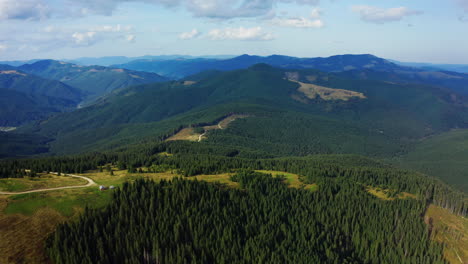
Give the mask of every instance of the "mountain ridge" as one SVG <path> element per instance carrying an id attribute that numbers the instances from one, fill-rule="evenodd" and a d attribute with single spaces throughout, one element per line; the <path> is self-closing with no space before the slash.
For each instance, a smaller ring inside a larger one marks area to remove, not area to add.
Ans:
<path id="1" fill-rule="evenodd" d="M 100 66 L 82 66 L 70 63 L 53 60 L 43 60 L 30 64 L 26 64 L 17 68 L 23 71 L 49 79 L 57 80 L 86 92 L 92 98 L 96 98 L 116 89 L 138 84 L 167 81 L 168 79 L 157 74 Z"/>

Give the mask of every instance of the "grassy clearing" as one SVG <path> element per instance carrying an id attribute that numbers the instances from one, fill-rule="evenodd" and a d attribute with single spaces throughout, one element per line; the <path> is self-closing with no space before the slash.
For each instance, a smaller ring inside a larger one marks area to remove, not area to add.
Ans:
<path id="1" fill-rule="evenodd" d="M 298 81 L 292 81 L 299 83 L 301 87 L 297 90 L 310 99 L 314 99 L 318 96 L 324 100 L 338 100 L 347 101 L 350 99 L 355 98 L 366 99 L 367 97 L 362 93 L 357 92 L 348 90 L 330 88 L 316 85 L 307 83 L 303 83 Z"/>
<path id="2" fill-rule="evenodd" d="M 49 208 L 61 214 L 61 215 L 69 217 L 74 215 L 78 209 L 78 211 L 87 206 L 91 208 L 98 208 L 108 203 L 111 198 L 111 192 L 100 192 L 97 187 L 90 187 L 90 188 L 62 190 L 58 191 L 24 194 L 16 195 L 9 198 L 8 205 L 3 212 L 6 214 L 20 214 L 28 216 L 32 215 L 41 208 Z"/>
<path id="3" fill-rule="evenodd" d="M 207 139 L 206 134 L 197 133 L 195 128 L 184 128 L 176 134 L 166 139 L 166 141 L 183 140 L 194 141 L 198 141 L 201 139 Z M 206 126 L 202 127 L 205 132 L 207 132 L 211 130 L 223 129 L 227 128 L 230 123 L 238 119 L 248 117 L 248 115 L 230 115 L 219 122 L 218 124 L 214 125 Z"/>
<path id="4" fill-rule="evenodd" d="M 196 83 L 196 81 L 185 81 L 184 80 L 183 85 L 188 86 L 192 85 Z"/>
<path id="5" fill-rule="evenodd" d="M 195 133 L 193 128 L 185 128 L 183 129 L 174 135 L 165 140 L 167 141 L 184 140 L 193 141 L 198 141 L 199 139 L 200 134 L 196 133 Z"/>
<path id="6" fill-rule="evenodd" d="M 76 178 L 64 176 L 60 176 L 49 174 L 42 173 L 37 175 L 41 177 L 12 178 L 4 179 L 0 179 L 0 191 L 11 192 L 17 192 L 33 190 L 38 189 L 51 188 L 69 186 L 77 186 L 87 184 L 87 180 Z"/>
<path id="7" fill-rule="evenodd" d="M 367 186 L 366 189 L 369 193 L 375 196 L 380 199 L 390 201 L 397 199 L 409 199 L 409 198 L 413 199 L 417 199 L 417 196 L 413 194 L 405 192 L 400 193 L 396 194 L 392 194 L 393 191 L 389 189 L 385 189 L 373 187 L 371 186 Z"/>
<path id="8" fill-rule="evenodd" d="M 286 183 L 292 188 L 300 189 L 302 188 L 306 190 L 315 191 L 319 190 L 318 189 L 318 185 L 316 184 L 304 184 L 304 183 L 300 181 L 300 177 L 299 175 L 285 172 L 278 171 L 264 170 L 257 170 L 257 172 L 266 173 L 266 174 L 270 174 L 274 177 L 280 176 L 284 176 L 286 179 Z"/>
<path id="9" fill-rule="evenodd" d="M 67 219 L 54 210 L 49 208 L 42 208 L 38 210 L 33 214 L 29 216 L 18 214 L 10 215 L 2 213 L 9 203 L 6 197 L 0 197 L 0 263 L 49 263 L 44 252 L 44 242 L 47 236 L 54 230 L 56 225 Z"/>
<path id="10" fill-rule="evenodd" d="M 55 191 L 7 196 L 0 196 L 0 252 L 0 263 L 48 263 L 44 250 L 45 239 L 54 229 L 57 224 L 77 216 L 87 206 L 91 208 L 101 208 L 110 202 L 113 190 L 99 191 L 97 186 L 87 188 L 59 190 Z M 158 173 L 129 174 L 126 170 L 114 170 L 111 176 L 109 172 L 89 171 L 81 175 L 91 178 L 99 185 L 108 185 L 120 186 L 127 181 L 131 182 L 139 178 L 151 179 L 156 181 L 173 179 L 181 176 L 172 172 Z M 230 180 L 233 173 L 226 173 L 214 175 L 200 175 L 184 178 L 190 180 L 201 180 L 215 183 L 219 183 L 231 188 L 239 188 L 239 184 Z M 317 190 L 317 184 L 307 185 L 300 183 L 298 175 L 289 173 L 274 171 L 259 171 L 275 175 L 284 175 L 290 187 L 307 189 L 313 191 Z"/>
<path id="11" fill-rule="evenodd" d="M 445 244 L 444 257 L 452 264 L 463 264 L 468 262 L 468 219 L 463 217 L 452 214 L 446 209 L 441 208 L 434 205 L 430 205 L 427 211 L 424 219 L 431 232 L 431 238 L 436 241 Z"/>
<path id="12" fill-rule="evenodd" d="M 90 187 L 81 189 L 70 189 L 38 193 L 24 194 L 12 196 L 0 196 L 0 263 L 48 263 L 44 248 L 45 239 L 55 228 L 60 223 L 76 216 L 87 206 L 91 208 L 99 208 L 109 203 L 111 198 L 111 191 L 101 192 L 95 187 Z"/>

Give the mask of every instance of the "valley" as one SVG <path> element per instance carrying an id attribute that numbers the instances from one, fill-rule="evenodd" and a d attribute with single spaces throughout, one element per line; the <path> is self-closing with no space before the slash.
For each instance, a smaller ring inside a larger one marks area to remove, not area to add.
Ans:
<path id="1" fill-rule="evenodd" d="M 1 128 L 16 127 L 0 136 L 0 173 L 0 234 L 7 239 L 0 241 L 0 263 L 93 263 L 100 259 L 111 263 L 121 259 L 137 263 L 145 259 L 159 259 L 169 263 L 191 262 L 192 258 L 206 263 L 239 262 L 241 258 L 252 263 L 290 263 L 294 262 L 381 263 L 404 259 L 409 263 L 458 263 L 466 258 L 465 241 L 466 226 L 464 222 L 467 213 L 464 163 L 465 137 L 468 120 L 468 102 L 461 92 L 453 90 L 454 81 L 463 83 L 465 77 L 450 78 L 454 73 L 436 74 L 402 67 L 371 55 L 345 55 L 311 60 L 279 56 L 266 57 L 244 56 L 227 59 L 183 59 L 173 63 L 180 69 L 178 80 L 170 80 L 153 73 L 137 72 L 116 67 L 84 66 L 59 61 L 43 60 L 14 68 L 4 67 L 8 74 L 32 83 L 56 84 L 55 92 L 24 85 L 11 85 L 11 78 L 5 81 L 9 88 L 1 90 L 8 95 L 31 99 L 29 107 L 46 105 L 39 100 L 51 103 L 74 95 L 80 95 L 69 104 L 80 108 L 45 110 L 39 118 L 26 115 L 27 123 L 4 123 Z M 427 78 L 442 78 L 453 81 L 444 87 L 428 84 Z M 409 72 L 427 79 L 405 84 Z M 170 61 L 165 70 L 174 70 Z M 144 254 L 134 248 L 145 248 Z M 189 67 L 204 64 L 195 70 Z"/>
<path id="2" fill-rule="evenodd" d="M 429 1 L 209 0 L 0 0 L 0 264 L 310 264 L 468 264 L 468 33 L 468 0 Z"/>

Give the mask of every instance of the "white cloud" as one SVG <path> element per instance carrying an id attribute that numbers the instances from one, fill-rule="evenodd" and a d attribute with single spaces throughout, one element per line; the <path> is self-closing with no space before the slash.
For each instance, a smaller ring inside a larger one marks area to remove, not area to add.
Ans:
<path id="1" fill-rule="evenodd" d="M 124 38 L 129 42 L 135 42 L 136 38 L 136 36 L 132 34 L 128 35 Z"/>
<path id="2" fill-rule="evenodd" d="M 238 27 L 240 28 L 235 28 L 215 29 L 211 30 L 208 34 L 209 38 L 213 40 L 245 40 L 256 41 L 260 40 L 264 41 L 269 40 L 273 40 L 274 36 L 270 33 L 264 32 L 261 27 L 254 27 L 250 28 Z"/>
<path id="3" fill-rule="evenodd" d="M 399 21 L 403 19 L 404 17 L 414 15 L 422 14 L 422 12 L 414 10 L 409 9 L 406 7 L 401 7 L 385 9 L 372 6 L 362 5 L 352 6 L 352 11 L 360 14 L 361 20 L 372 23 L 382 24 L 388 22 Z"/>
<path id="4" fill-rule="evenodd" d="M 101 32 L 117 33 L 120 32 L 129 32 L 133 30 L 132 26 L 122 26 L 119 24 L 115 26 L 107 25 L 105 25 L 92 28 L 92 31 Z"/>
<path id="5" fill-rule="evenodd" d="M 166 8 L 177 7 L 182 7 L 191 12 L 194 16 L 223 19 L 228 19 L 240 17 L 257 17 L 268 16 L 276 7 L 278 3 L 290 3 L 300 5 L 317 5 L 320 0 L 54 0 L 52 5 L 50 0 L 0 0 L 0 19 L 39 19 L 46 18 L 52 15 L 55 17 L 66 17 L 96 15 L 94 14 L 110 16 L 118 6 L 124 3 L 137 2 L 161 6 Z"/>
<path id="6" fill-rule="evenodd" d="M 6 45 L 2 44 L 0 44 L 0 53 L 6 51 L 8 47 Z"/>
<path id="7" fill-rule="evenodd" d="M 308 28 L 322 28 L 324 25 L 323 21 L 319 19 L 311 20 L 307 19 L 303 17 L 299 17 L 297 18 L 277 18 L 272 21 L 273 24 L 284 27 Z"/>
<path id="8" fill-rule="evenodd" d="M 25 20 L 38 20 L 43 19 L 49 17 L 50 13 L 50 9 L 46 3 L 42 0 L 0 0 L 0 20 L 14 19 Z"/>
<path id="9" fill-rule="evenodd" d="M 321 18 L 322 12 L 323 11 L 319 8 L 315 8 L 311 11 L 310 16 L 310 17 L 314 19 L 318 19 Z"/>
<path id="10" fill-rule="evenodd" d="M 87 29 L 76 30 L 71 36 L 74 44 L 80 46 L 90 46 L 102 41 L 107 40 L 124 40 L 128 42 L 133 42 L 136 40 L 136 36 L 133 31 L 133 27 L 129 25 L 125 26 L 118 24 L 114 26 L 110 25 L 103 25 L 91 27 Z M 67 32 L 67 29 L 55 29 L 54 35 L 61 33 Z"/>
<path id="11" fill-rule="evenodd" d="M 184 32 L 180 34 L 179 35 L 179 39 L 183 40 L 187 40 L 195 38 L 199 36 L 200 36 L 201 33 L 196 29 L 192 29 L 194 30 L 188 32 Z"/>
<path id="12" fill-rule="evenodd" d="M 50 33 L 54 32 L 56 29 L 54 26 L 48 25 L 50 26 L 45 27 L 43 30 L 43 32 Z"/>
<path id="13" fill-rule="evenodd" d="M 94 44 L 96 41 L 96 32 L 90 31 L 88 32 L 82 32 L 84 33 L 75 32 L 72 36 L 72 37 L 74 40 L 75 44 L 79 45 L 88 46 Z"/>

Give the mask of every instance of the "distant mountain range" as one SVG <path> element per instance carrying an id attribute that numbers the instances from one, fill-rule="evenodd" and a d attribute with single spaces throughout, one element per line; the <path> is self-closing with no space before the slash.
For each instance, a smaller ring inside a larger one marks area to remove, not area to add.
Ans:
<path id="1" fill-rule="evenodd" d="M 167 81 L 168 79 L 157 74 L 152 73 L 135 71 L 116 68 L 111 68 L 100 66 L 82 66 L 70 63 L 51 60 L 44 60 L 29 64 L 22 65 L 18 68 L 22 71 L 49 79 L 57 80 L 86 92 L 92 98 L 96 98 L 104 94 L 114 90 L 129 86 L 148 83 Z"/>
<path id="2" fill-rule="evenodd" d="M 0 126 L 17 126 L 29 121 L 46 119 L 51 113 L 55 113 L 72 110 L 85 97 L 85 93 L 77 89 L 58 81 L 45 79 L 23 72 L 12 66 L 0 65 L 0 99 L 1 103 L 0 114 Z"/>
<path id="3" fill-rule="evenodd" d="M 365 54 L 363 55 L 339 55 L 326 58 L 300 58 L 276 55 L 266 57 L 245 55 L 225 60 L 203 59 L 186 59 L 182 58 L 174 60 L 139 60 L 130 62 L 125 64 L 115 65 L 117 67 L 135 70 L 154 72 L 166 76 L 177 79 L 183 78 L 207 70 L 213 70 L 226 71 L 246 68 L 258 63 L 264 63 L 276 67 L 288 69 L 315 69 L 327 72 L 342 72 L 347 74 L 347 78 L 382 80 L 399 83 L 417 83 L 427 85 L 435 85 L 451 89 L 461 94 L 468 95 L 468 74 L 445 71 L 430 70 L 419 68 L 400 65 L 372 55 Z M 366 74 L 355 74 L 362 72 Z"/>
<path id="4" fill-rule="evenodd" d="M 454 127 L 468 127 L 468 101 L 450 91 L 418 84 L 393 84 L 385 81 L 350 79 L 339 73 L 326 73 L 315 70 L 294 70 L 275 68 L 265 64 L 257 64 L 247 69 L 224 72 L 212 72 L 185 78 L 192 81 L 170 82 L 138 86 L 117 90 L 90 107 L 53 117 L 42 124 L 20 130 L 25 133 L 35 132 L 42 136 L 55 139 L 51 149 L 60 153 L 68 153 L 100 147 L 105 148 L 127 144 L 147 138 L 162 136 L 179 127 L 211 122 L 230 113 L 245 113 L 253 116 L 234 132 L 230 130 L 210 138 L 220 144 L 230 144 L 287 155 L 303 155 L 315 153 L 356 153 L 368 155 L 394 155 L 404 150 L 408 144 L 426 136 L 448 130 Z M 72 138 L 82 138 L 79 145 L 72 144 Z M 288 147 L 282 148 L 281 141 L 291 141 Z M 267 131 L 278 131 L 266 138 L 262 135 L 273 133 Z M 295 132 L 288 132 L 292 126 Z M 307 147 L 300 147 L 307 141 Z"/>
<path id="5" fill-rule="evenodd" d="M 426 70 L 433 71 L 449 71 L 461 73 L 468 73 L 468 64 L 441 64 L 425 63 L 405 62 L 401 62 L 393 60 L 388 60 L 390 61 L 403 66 L 414 67 Z"/>
<path id="6" fill-rule="evenodd" d="M 229 59 L 185 58 L 165 60 L 141 60 L 111 67 L 95 66 L 82 66 L 65 62 L 46 60 L 17 67 L 3 66 L 2 110 L 4 121 L 1 126 L 18 126 L 33 120 L 41 121 L 27 124 L 1 138 L 0 142 L 10 153 L 0 153 L 0 156 L 28 155 L 43 152 L 50 154 L 65 154 L 130 147 L 134 145 L 162 141 L 184 128 L 203 127 L 232 114 L 240 114 L 247 117 L 232 123 L 228 129 L 208 131 L 205 143 L 212 147 L 221 146 L 225 149 L 236 149 L 235 155 L 252 155 L 260 157 L 302 156 L 320 153 L 358 154 L 389 159 L 409 153 L 426 137 L 442 134 L 456 128 L 468 128 L 468 74 L 443 71 L 432 71 L 399 65 L 371 55 L 347 55 L 325 58 L 305 59 L 283 56 L 264 57 L 244 55 Z M 100 98 L 80 109 L 75 109 L 78 98 Z M 174 81 L 155 73 L 145 72 L 157 69 L 178 80 Z M 139 71 L 119 69 L 130 65 L 138 66 Z M 461 179 L 459 173 L 454 178 Z"/>
<path id="7" fill-rule="evenodd" d="M 326 58 L 300 58 L 276 55 L 266 57 L 245 55 L 242 55 L 237 57 L 223 60 L 202 58 L 192 59 L 180 58 L 172 60 L 160 60 L 150 59 L 133 61 L 125 64 L 114 65 L 114 67 L 153 72 L 166 76 L 174 78 L 181 78 L 207 70 L 217 70 L 226 71 L 238 69 L 243 69 L 259 63 L 264 63 L 275 67 L 299 69 L 316 69 L 324 71 L 342 71 L 356 69 L 373 68 L 377 70 L 390 69 L 398 66 L 397 65 L 380 58 L 370 55 L 343 55 Z"/>
<path id="8" fill-rule="evenodd" d="M 42 120 L 54 113 L 64 112 L 73 110 L 80 104 L 91 101 L 114 90 L 134 85 L 165 81 L 169 79 L 153 73 L 142 72 L 98 66 L 92 66 L 86 67 L 68 63 L 50 60 L 43 60 L 17 67 L 6 65 L 0 65 L 0 89 L 2 105 L 0 109 L 0 126 L 18 126 L 31 121 Z"/>

